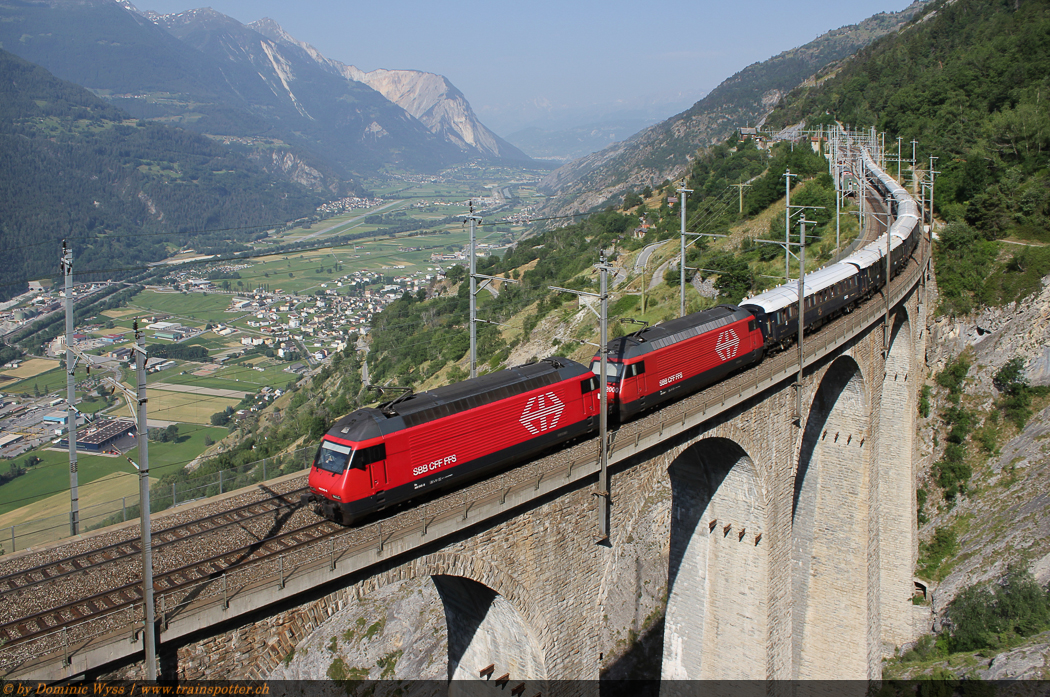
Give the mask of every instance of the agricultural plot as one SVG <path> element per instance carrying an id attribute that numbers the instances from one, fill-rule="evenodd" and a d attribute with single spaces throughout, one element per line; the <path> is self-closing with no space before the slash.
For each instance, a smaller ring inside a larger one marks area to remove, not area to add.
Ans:
<path id="1" fill-rule="evenodd" d="M 69 510 L 69 466 L 68 451 L 57 449 L 51 450 L 36 450 L 32 454 L 42 459 L 42 462 L 30 468 L 27 473 L 5 484 L 0 487 L 0 514 L 4 514 L 59 494 L 65 494 L 65 505 L 51 511 Z M 78 486 L 83 486 L 97 480 L 117 474 L 135 482 L 134 469 L 123 457 L 96 455 L 79 452 L 78 457 Z"/>
<path id="2" fill-rule="evenodd" d="M 170 321 L 177 321 L 196 326 L 208 323 L 221 323 L 229 320 L 229 315 L 225 312 L 229 305 L 230 299 L 228 295 L 220 294 L 203 294 L 199 293 L 187 294 L 175 292 L 166 293 L 149 290 L 145 290 L 133 297 L 128 307 L 133 309 L 145 311 L 154 314 L 165 314 L 170 316 Z"/>
<path id="3" fill-rule="evenodd" d="M 139 487 L 138 476 L 133 472 L 121 472 L 108 475 L 82 486 L 78 486 L 78 501 L 82 520 L 87 527 L 93 520 L 106 518 L 120 511 L 123 497 L 127 497 L 129 505 L 137 503 Z M 68 490 L 47 497 L 0 515 L 0 545 L 8 546 L 4 531 L 14 525 L 19 538 L 37 531 L 44 532 L 45 527 L 65 527 L 58 519 L 69 512 L 70 500 Z M 154 484 L 157 480 L 151 476 L 150 483 Z"/>
<path id="4" fill-rule="evenodd" d="M 0 486 L 0 528 L 24 521 L 22 516 L 35 516 L 52 515 L 69 509 L 69 467 L 68 452 L 57 449 L 40 449 L 32 453 L 43 460 L 25 474 Z M 124 457 L 90 454 L 81 451 L 78 455 L 78 494 L 82 508 L 137 493 L 139 481 L 134 469 Z M 149 447 L 150 474 L 157 478 L 178 471 L 206 449 L 205 438 L 217 441 L 229 434 L 227 428 L 181 424 L 178 442 L 150 442 Z M 132 460 L 140 461 L 137 447 L 126 453 Z"/>
<path id="5" fill-rule="evenodd" d="M 236 399 L 195 393 L 175 392 L 153 389 L 149 393 L 148 418 L 163 421 L 196 424 L 209 424 L 211 415 L 237 405 L 240 400 Z"/>
<path id="6" fill-rule="evenodd" d="M 54 368 L 48 371 L 12 384 L 4 383 L 0 389 L 6 393 L 17 394 L 46 394 L 66 387 L 67 381 L 66 372 L 60 368 Z"/>
<path id="7" fill-rule="evenodd" d="M 203 346 L 209 350 L 209 354 L 231 348 L 240 346 L 239 341 L 228 338 L 215 336 L 213 333 L 206 333 L 185 342 L 186 346 L 197 345 Z"/>
<path id="8" fill-rule="evenodd" d="M 117 309 L 111 309 L 103 311 L 101 314 L 114 320 L 124 318 L 129 318 L 135 316 L 139 311 L 132 308 L 119 308 Z"/>
<path id="9" fill-rule="evenodd" d="M 1 371 L 0 376 L 11 379 L 20 380 L 34 377 L 53 369 L 59 364 L 56 360 L 40 358 L 34 358 L 23 361 L 18 368 Z"/>

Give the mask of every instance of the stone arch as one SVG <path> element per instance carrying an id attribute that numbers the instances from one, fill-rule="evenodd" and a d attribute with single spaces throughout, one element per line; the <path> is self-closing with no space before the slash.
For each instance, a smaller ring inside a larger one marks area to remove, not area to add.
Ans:
<path id="1" fill-rule="evenodd" d="M 460 576 L 435 575 L 431 577 L 442 600 L 448 635 L 448 678 L 454 682 L 485 679 L 492 681 L 506 673 L 515 684 L 525 682 L 527 687 L 543 692 L 543 683 L 546 679 L 546 668 L 541 647 L 536 637 L 522 617 L 508 600 L 487 586 Z M 493 672 L 485 677 L 479 673 L 489 665 L 494 666 Z"/>
<path id="2" fill-rule="evenodd" d="M 663 679 L 765 679 L 772 673 L 766 656 L 769 637 L 769 549 L 767 497 L 753 461 L 740 445 L 726 438 L 705 438 L 685 449 L 668 467 L 672 491 L 668 598 L 665 619 L 662 671 Z"/>
<path id="3" fill-rule="evenodd" d="M 807 416 L 795 477 L 792 510 L 792 583 L 793 679 L 867 679 L 869 670 L 868 641 L 869 611 L 869 466 L 869 391 L 859 365 L 851 356 L 841 356 L 830 365 L 821 380 Z"/>
<path id="4" fill-rule="evenodd" d="M 912 638 L 910 598 L 913 592 L 912 571 L 914 567 L 916 550 L 916 521 L 915 482 L 913 455 L 916 407 L 916 373 L 913 362 L 914 352 L 911 325 L 907 312 L 903 308 L 895 315 L 886 360 L 880 400 L 876 464 L 878 486 L 880 583 L 879 588 L 881 641 L 890 646 L 900 645 Z"/>
<path id="5" fill-rule="evenodd" d="M 510 673 L 510 679 L 525 683 L 532 692 L 547 692 L 543 684 L 547 677 L 547 661 L 553 641 L 548 624 L 538 613 L 538 608 L 526 588 L 512 576 L 494 565 L 481 559 L 448 552 L 439 552 L 410 562 L 371 579 L 369 584 L 376 587 L 401 580 L 430 576 L 442 601 L 448 634 L 449 658 L 448 678 L 453 681 L 452 695 L 457 690 L 456 683 L 468 680 L 494 680 L 505 673 Z M 482 678 L 478 671 L 491 664 L 495 665 L 494 674 Z"/>

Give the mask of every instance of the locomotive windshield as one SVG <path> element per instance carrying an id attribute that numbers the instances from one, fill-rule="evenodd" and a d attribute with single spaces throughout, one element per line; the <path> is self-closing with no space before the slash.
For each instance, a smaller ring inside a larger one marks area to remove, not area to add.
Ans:
<path id="1" fill-rule="evenodd" d="M 606 369 L 606 376 L 607 380 L 618 380 L 622 375 L 623 368 L 622 364 L 610 362 L 607 362 Z M 593 374 L 601 376 L 601 365 L 599 361 L 596 361 L 591 364 L 591 370 Z"/>
<path id="2" fill-rule="evenodd" d="M 334 474 L 342 474 L 346 469 L 353 456 L 353 451 L 350 447 L 324 441 L 319 451 L 315 465 L 319 468 Z"/>

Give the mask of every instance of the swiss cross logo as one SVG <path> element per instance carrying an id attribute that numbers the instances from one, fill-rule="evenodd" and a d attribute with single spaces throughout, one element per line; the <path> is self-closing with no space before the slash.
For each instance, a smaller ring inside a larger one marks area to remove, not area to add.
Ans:
<path id="1" fill-rule="evenodd" d="M 529 399 L 519 420 L 522 425 L 533 435 L 556 427 L 564 408 L 563 403 L 552 391 Z"/>
<path id="2" fill-rule="evenodd" d="M 724 361 L 728 360 L 736 356 L 740 342 L 735 330 L 729 329 L 720 333 L 717 339 L 715 348 L 718 355 Z"/>

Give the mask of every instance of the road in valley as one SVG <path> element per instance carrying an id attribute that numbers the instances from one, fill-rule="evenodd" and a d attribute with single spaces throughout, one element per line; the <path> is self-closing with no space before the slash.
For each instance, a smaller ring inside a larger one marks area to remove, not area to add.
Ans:
<path id="1" fill-rule="evenodd" d="M 296 241 L 300 242 L 314 238 L 336 229 L 355 223 L 361 222 L 369 216 L 377 214 L 396 205 L 404 203 L 404 200 L 395 200 L 367 212 L 361 215 L 317 231 L 312 232 L 297 239 Z"/>

